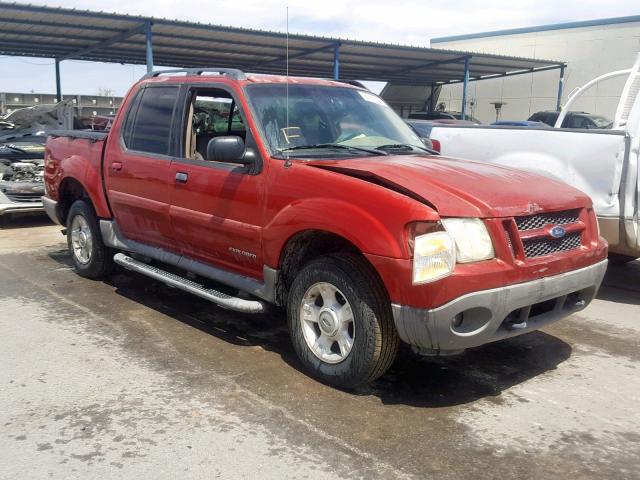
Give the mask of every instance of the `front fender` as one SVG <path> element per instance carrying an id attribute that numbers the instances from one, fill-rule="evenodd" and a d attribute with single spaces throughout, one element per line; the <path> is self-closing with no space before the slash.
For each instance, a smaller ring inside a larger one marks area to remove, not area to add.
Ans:
<path id="1" fill-rule="evenodd" d="M 388 257 L 399 258 L 406 256 L 403 244 L 404 240 L 404 231 L 393 232 L 377 218 L 362 208 L 342 200 L 318 197 L 307 199 L 293 203 L 282 209 L 266 226 L 263 233 L 263 243 L 265 263 L 274 268 L 278 267 L 281 252 L 290 238 L 303 231 L 314 230 L 329 232 L 344 238 L 356 246 L 361 252 Z"/>

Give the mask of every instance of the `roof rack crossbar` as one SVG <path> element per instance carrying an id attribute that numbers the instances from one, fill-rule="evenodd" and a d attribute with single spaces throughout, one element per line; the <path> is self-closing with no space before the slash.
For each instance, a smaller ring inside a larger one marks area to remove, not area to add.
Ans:
<path id="1" fill-rule="evenodd" d="M 147 74 L 142 77 L 144 79 L 157 77 L 165 74 L 184 73 L 187 75 L 201 75 L 204 73 L 216 73 L 228 76 L 236 80 L 245 80 L 246 76 L 244 72 L 238 69 L 226 68 L 189 68 L 185 69 L 177 69 L 154 71 Z"/>
<path id="2" fill-rule="evenodd" d="M 370 89 L 367 87 L 361 82 L 357 80 L 340 79 L 328 78 L 324 78 L 324 80 L 352 85 L 366 90 Z"/>

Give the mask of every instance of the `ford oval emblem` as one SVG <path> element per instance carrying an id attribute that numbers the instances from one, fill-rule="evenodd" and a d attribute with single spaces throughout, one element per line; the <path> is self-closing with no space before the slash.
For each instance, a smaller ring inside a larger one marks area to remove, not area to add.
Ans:
<path id="1" fill-rule="evenodd" d="M 554 238 L 558 239 L 564 237 L 566 233 L 566 229 L 561 226 L 557 225 L 550 230 L 550 235 Z"/>

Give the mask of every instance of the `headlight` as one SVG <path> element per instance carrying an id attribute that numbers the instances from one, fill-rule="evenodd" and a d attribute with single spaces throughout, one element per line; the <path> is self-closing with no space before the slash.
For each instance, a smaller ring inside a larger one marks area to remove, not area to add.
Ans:
<path id="1" fill-rule="evenodd" d="M 413 249 L 413 284 L 419 284 L 432 282 L 445 277 L 451 274 L 454 268 L 456 259 L 454 242 L 451 236 L 446 232 L 439 231 L 418 236 L 414 238 Z"/>
<path id="2" fill-rule="evenodd" d="M 474 262 L 494 258 L 495 254 L 491 239 L 484 223 L 481 219 L 473 218 L 448 218 L 440 220 L 447 232 L 449 232 L 455 241 L 457 262 L 462 263 Z"/>

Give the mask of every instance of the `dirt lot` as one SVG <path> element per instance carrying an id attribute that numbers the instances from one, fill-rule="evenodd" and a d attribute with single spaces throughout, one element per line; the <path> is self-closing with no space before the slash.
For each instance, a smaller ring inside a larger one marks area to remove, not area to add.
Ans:
<path id="1" fill-rule="evenodd" d="M 609 270 L 599 298 L 585 311 L 539 332 L 466 352 L 461 356 L 439 359 L 418 357 L 405 349 L 390 372 L 370 388 L 353 395 L 315 383 L 303 373 L 289 343 L 282 314 L 249 316 L 232 313 L 137 275 L 118 273 L 105 282 L 82 279 L 70 269 L 64 241 L 58 229 L 40 217 L 5 223 L 0 234 L 0 478 L 116 478 L 120 479 L 231 478 L 417 478 L 422 479 L 527 478 L 640 478 L 640 262 Z"/>

